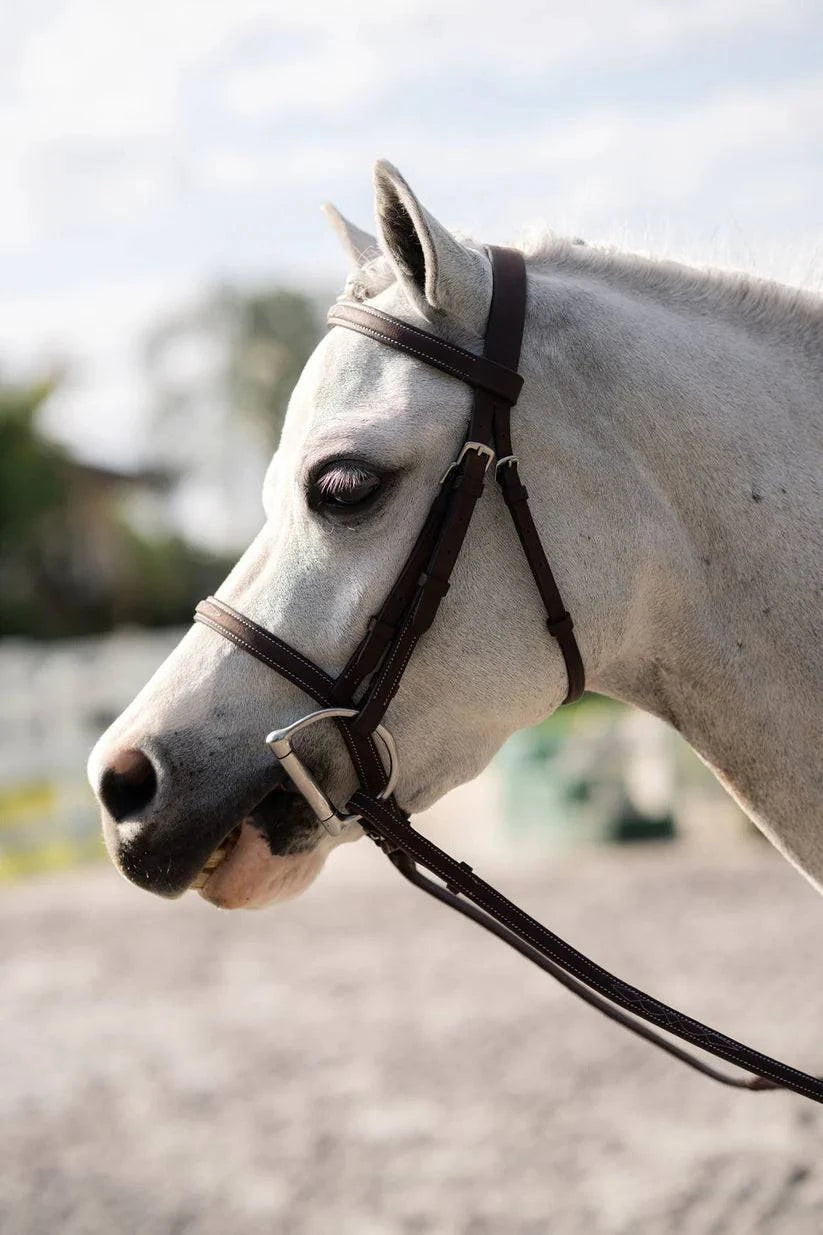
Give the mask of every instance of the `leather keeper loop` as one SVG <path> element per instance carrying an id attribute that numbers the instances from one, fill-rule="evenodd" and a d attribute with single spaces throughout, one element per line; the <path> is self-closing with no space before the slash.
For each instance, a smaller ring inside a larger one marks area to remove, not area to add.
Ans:
<path id="1" fill-rule="evenodd" d="M 419 576 L 418 583 L 418 588 L 429 596 L 436 596 L 439 600 L 448 592 L 450 584 L 448 580 L 424 572 Z"/>
<path id="2" fill-rule="evenodd" d="M 546 625 L 549 632 L 555 640 L 570 635 L 573 629 L 573 621 L 569 613 L 567 612 L 557 618 L 547 618 Z"/>
<path id="3" fill-rule="evenodd" d="M 394 637 L 398 628 L 396 625 L 381 619 L 374 614 L 369 620 L 367 629 L 369 635 L 382 640 L 388 640 Z"/>

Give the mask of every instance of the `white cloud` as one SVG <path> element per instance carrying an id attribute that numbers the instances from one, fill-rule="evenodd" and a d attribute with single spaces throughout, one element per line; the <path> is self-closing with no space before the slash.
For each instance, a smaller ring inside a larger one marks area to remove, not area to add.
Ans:
<path id="1" fill-rule="evenodd" d="M 445 9 L 437 0 L 366 0 L 344 7 L 326 0 L 309 0 L 295 7 L 250 0 L 182 0 L 162 5 L 123 0 L 102 6 L 98 0 L 65 0 L 44 18 L 6 30 L 9 75 L 0 105 L 0 141 L 5 155 L 0 175 L 0 251 L 28 249 L 74 221 L 136 220 L 148 210 L 165 208 L 180 195 L 194 151 L 202 158 L 216 144 L 214 175 L 238 185 L 254 178 L 253 159 L 241 152 L 225 157 L 226 136 L 211 137 L 208 126 L 226 106 L 242 118 L 314 117 L 317 129 L 348 114 L 365 130 L 379 128 L 378 102 L 388 93 L 410 91 L 409 121 L 413 122 L 415 92 L 428 95 L 452 80 L 548 80 L 558 68 L 592 72 L 621 61 L 639 61 L 740 29 L 792 29 L 803 9 L 795 0 L 694 0 L 676 6 L 653 0 L 598 0 L 586 6 L 548 5 L 529 0 L 510 0 L 505 9 L 507 38 L 501 43 L 499 7 L 461 0 Z M 459 140 L 471 127 L 470 118 L 444 115 L 442 128 Z M 304 165 L 310 161 L 313 141 L 308 135 Z"/>
<path id="2" fill-rule="evenodd" d="M 712 195 L 729 166 L 741 161 L 758 170 L 763 181 L 758 190 L 760 205 L 785 211 L 807 199 L 811 185 L 823 183 L 823 169 L 815 153 L 823 139 L 823 74 L 770 91 L 736 90 L 669 113 L 643 107 L 599 109 L 581 113 L 560 124 L 537 110 L 516 138 L 441 131 L 398 135 L 396 161 L 426 170 L 425 181 L 416 185 L 426 201 L 451 200 L 463 213 L 447 221 L 475 232 L 492 206 L 496 217 L 504 215 L 509 229 L 518 226 L 520 203 L 533 215 L 536 201 L 554 221 L 560 211 L 574 228 L 600 227 L 638 206 L 648 210 L 685 206 L 692 211 L 700 198 L 718 220 L 727 216 L 730 202 Z M 222 151 L 208 159 L 213 185 L 259 191 L 275 189 L 320 199 L 338 173 L 354 169 L 366 185 L 375 152 L 375 131 L 320 136 L 293 151 Z M 767 171 L 772 161 L 796 155 L 793 165 L 776 178 Z"/>
<path id="3" fill-rule="evenodd" d="M 537 3 L 532 0 L 509 0 L 505 7 L 505 37 L 501 33 L 500 6 L 478 6 L 475 0 L 461 0 L 445 8 L 439 0 L 417 0 L 388 4 L 383 0 L 363 0 L 345 9 L 315 0 L 292 10 L 283 25 L 284 44 L 251 63 L 240 64 L 228 74 L 225 84 L 225 101 L 243 116 L 350 112 L 378 100 L 389 89 L 400 91 L 422 78 L 430 89 L 434 74 L 471 74 L 477 79 L 489 73 L 489 83 L 581 65 L 590 70 L 605 62 L 643 59 L 700 38 L 716 37 L 744 27 L 790 26 L 799 10 L 794 0 L 691 0 L 686 4 L 662 4 L 655 0 L 598 0 L 584 6 Z"/>
<path id="4" fill-rule="evenodd" d="M 708 258 L 718 228 L 744 258 L 751 243 L 760 265 L 785 278 L 804 269 L 791 260 L 791 249 L 821 250 L 812 207 L 823 189 L 819 152 L 823 125 L 823 75 L 801 77 L 776 63 L 748 70 L 735 50 L 754 38 L 795 41 L 798 56 L 814 35 L 814 13 L 799 0 L 594 0 L 585 7 L 511 0 L 502 8 L 488 0 L 362 0 L 346 6 L 321 0 L 286 5 L 285 0 L 180 0 L 163 6 L 128 0 L 67 0 L 31 17 L 18 5 L 0 50 L 5 78 L 0 104 L 0 243 L 8 302 L 0 308 L 0 360 L 66 350 L 85 359 L 84 377 L 60 408 L 66 431 L 99 449 L 139 436 L 140 378 L 133 351 L 144 325 L 215 273 L 287 264 L 293 276 L 335 269 L 333 241 L 304 220 L 330 195 L 368 224 L 370 166 L 379 154 L 393 158 L 444 221 L 499 241 L 537 219 L 596 238 L 615 235 L 627 219 L 626 238 L 637 244 L 645 233 L 692 242 L 692 254 Z M 714 43 L 729 50 L 729 74 L 696 78 L 690 99 L 688 71 L 665 107 L 656 95 L 661 72 L 678 70 L 689 55 L 697 68 Z M 592 85 L 560 98 L 554 82 Z M 136 429 L 117 433 L 112 408 Z"/>

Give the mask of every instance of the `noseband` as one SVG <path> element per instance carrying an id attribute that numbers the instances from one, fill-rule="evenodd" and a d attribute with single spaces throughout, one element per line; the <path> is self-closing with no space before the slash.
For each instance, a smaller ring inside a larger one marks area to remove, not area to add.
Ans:
<path id="1" fill-rule="evenodd" d="M 584 669 L 571 618 L 565 608 L 533 520 L 512 444 L 510 418 L 524 381 L 517 371 L 525 317 L 527 272 L 518 251 L 491 247 L 493 288 L 482 357 L 364 304 L 340 303 L 328 312 L 329 325 L 353 330 L 458 379 L 473 390 L 472 411 L 464 443 L 442 478 L 423 526 L 396 580 L 341 673 L 334 678 L 288 644 L 214 596 L 199 603 L 194 617 L 264 663 L 314 699 L 321 709 L 266 737 L 274 753 L 325 829 L 334 836 L 357 822 L 410 882 L 483 926 L 611 1019 L 700 1072 L 724 1084 L 750 1090 L 789 1089 L 823 1103 L 823 1081 L 775 1060 L 685 1015 L 613 975 L 556 936 L 474 873 L 466 862 L 458 862 L 416 831 L 393 796 L 398 764 L 395 742 L 382 722 L 416 646 L 436 617 L 491 466 L 546 611 L 546 628 L 562 653 L 567 679 L 566 704 L 577 700 L 584 691 Z M 310 725 L 328 720 L 337 726 L 354 765 L 360 785 L 342 812 L 333 805 L 293 749 L 292 738 Z M 649 1024 L 754 1074 L 740 1077 L 722 1072 L 654 1031 Z"/>

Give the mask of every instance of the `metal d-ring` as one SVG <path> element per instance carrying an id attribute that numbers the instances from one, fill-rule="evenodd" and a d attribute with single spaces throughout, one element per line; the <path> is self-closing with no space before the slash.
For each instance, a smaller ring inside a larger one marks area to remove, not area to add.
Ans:
<path id="1" fill-rule="evenodd" d="M 337 836 L 348 826 L 360 820 L 360 815 L 341 815 L 294 751 L 291 742 L 293 736 L 319 721 L 331 719 L 351 719 L 358 715 L 358 709 L 334 707 L 318 710 L 283 728 L 274 730 L 266 736 L 266 742 L 270 747 L 297 790 L 301 793 L 319 821 L 330 835 Z M 387 757 L 387 783 L 378 796 L 383 800 L 391 795 L 396 784 L 398 772 L 398 758 L 396 744 L 389 730 L 381 724 L 375 728 L 374 734 L 380 741 Z"/>

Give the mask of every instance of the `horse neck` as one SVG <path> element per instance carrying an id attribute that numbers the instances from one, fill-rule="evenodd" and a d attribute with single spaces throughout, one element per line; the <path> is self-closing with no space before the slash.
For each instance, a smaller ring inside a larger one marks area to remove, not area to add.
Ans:
<path id="1" fill-rule="evenodd" d="M 671 722 L 703 756 L 775 842 L 815 878 L 823 881 L 823 863 L 807 824 L 822 808 L 817 768 L 823 672 L 817 631 L 820 591 L 821 344 L 823 312 L 807 311 L 792 327 L 776 292 L 772 321 L 764 303 L 756 314 L 731 284 L 726 304 L 716 279 L 710 289 L 639 285 L 620 271 L 558 268 L 533 271 L 530 320 L 523 360 L 542 374 L 542 399 L 531 407 L 528 424 L 549 485 L 532 485 L 548 543 L 562 539 L 569 607 L 578 615 L 591 688 L 629 701 Z"/>

